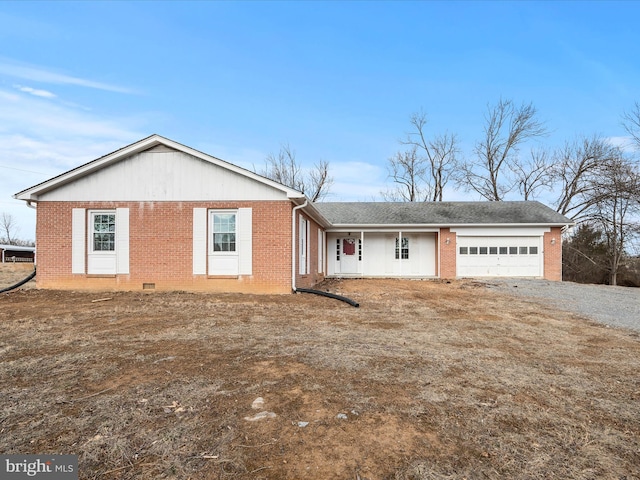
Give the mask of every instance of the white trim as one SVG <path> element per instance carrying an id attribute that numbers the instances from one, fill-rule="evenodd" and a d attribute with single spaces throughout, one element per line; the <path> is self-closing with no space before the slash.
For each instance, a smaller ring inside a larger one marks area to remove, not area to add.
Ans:
<path id="1" fill-rule="evenodd" d="M 87 264 L 86 273 L 98 275 L 117 275 L 118 267 L 117 261 L 118 249 L 117 237 L 119 228 L 117 222 L 116 209 L 89 209 L 86 219 L 87 224 L 85 234 L 87 241 Z M 97 215 L 113 215 L 115 224 L 114 239 L 113 250 L 100 251 L 94 251 L 94 217 Z"/>
<path id="2" fill-rule="evenodd" d="M 86 209 L 82 208 L 72 208 L 72 236 L 71 243 L 72 253 L 71 270 L 72 274 L 85 274 L 85 269 L 86 239 L 85 235 L 86 221 Z"/>
<path id="3" fill-rule="evenodd" d="M 528 236 L 540 236 L 551 231 L 550 227 L 516 227 L 512 228 L 500 227 L 472 227 L 466 228 L 459 227 L 450 229 L 451 232 L 457 234 L 457 236 L 505 236 L 509 237 Z"/>
<path id="4" fill-rule="evenodd" d="M 208 209 L 207 217 L 208 221 L 207 233 L 208 241 L 208 274 L 215 276 L 235 276 L 239 275 L 239 230 L 238 226 L 239 220 L 238 209 L 214 209 Z M 235 239 L 235 249 L 232 251 L 215 251 L 214 240 L 214 219 L 215 215 L 234 215 L 235 219 L 235 227 L 234 231 Z"/>
<path id="5" fill-rule="evenodd" d="M 0 244 L 0 250 L 24 251 L 27 252 L 35 252 L 35 247 L 21 246 L 5 244 Z"/>

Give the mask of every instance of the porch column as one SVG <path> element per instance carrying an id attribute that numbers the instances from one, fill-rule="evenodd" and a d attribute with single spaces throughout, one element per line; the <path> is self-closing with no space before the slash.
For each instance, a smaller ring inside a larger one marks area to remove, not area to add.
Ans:
<path id="1" fill-rule="evenodd" d="M 399 231 L 398 242 L 398 249 L 399 269 L 399 274 L 401 278 L 403 274 L 402 247 L 402 231 Z"/>
<path id="2" fill-rule="evenodd" d="M 360 231 L 360 249 L 358 253 L 360 254 L 364 249 L 364 231 Z M 363 269 L 364 263 L 364 256 L 362 256 L 362 261 L 358 262 L 359 273 L 364 276 L 364 267 Z"/>

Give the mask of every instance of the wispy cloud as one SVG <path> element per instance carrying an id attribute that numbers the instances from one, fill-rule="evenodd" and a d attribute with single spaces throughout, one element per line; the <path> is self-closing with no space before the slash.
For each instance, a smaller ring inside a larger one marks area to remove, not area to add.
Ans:
<path id="1" fill-rule="evenodd" d="M 4 150 L 3 145 L 10 149 L 13 154 L 29 158 L 33 161 L 48 161 L 48 165 L 54 164 L 64 169 L 77 166 L 81 158 L 85 161 L 90 160 L 93 154 L 101 155 L 110 150 L 95 151 L 95 147 L 104 148 L 104 143 L 108 143 L 116 147 L 146 135 L 138 132 L 137 125 L 146 123 L 146 119 L 137 117 L 121 118 L 100 117 L 93 113 L 68 107 L 48 100 L 39 96 L 23 95 L 0 89 L 0 154 Z M 17 141 L 21 148 L 16 148 Z"/>
<path id="2" fill-rule="evenodd" d="M 27 86 L 19 85 L 14 85 L 14 89 L 15 88 L 23 92 L 28 93 L 35 96 L 46 98 L 55 98 L 56 96 L 55 94 L 46 90 L 32 88 Z"/>
<path id="3" fill-rule="evenodd" d="M 637 146 L 634 142 L 632 136 L 612 136 L 607 138 L 608 142 L 615 146 L 619 148 L 623 151 L 629 153 L 633 153 L 637 151 Z"/>
<path id="4" fill-rule="evenodd" d="M 63 85 L 71 85 L 120 93 L 128 94 L 132 94 L 136 93 L 133 89 L 116 85 L 109 84 L 73 76 L 58 72 L 38 66 L 17 63 L 9 60 L 0 58 L 0 74 L 20 79 L 43 83 Z"/>
<path id="5" fill-rule="evenodd" d="M 52 101 L 47 91 L 15 84 L 13 89 L 0 89 L 0 210 L 12 214 L 20 227 L 20 236 L 29 239 L 35 238 L 35 215 L 33 210 L 26 207 L 23 202 L 12 199 L 12 195 L 70 169 L 92 160 L 148 135 L 144 129 L 150 120 L 144 115 L 101 116 L 93 112 L 77 108 L 60 101 Z"/>

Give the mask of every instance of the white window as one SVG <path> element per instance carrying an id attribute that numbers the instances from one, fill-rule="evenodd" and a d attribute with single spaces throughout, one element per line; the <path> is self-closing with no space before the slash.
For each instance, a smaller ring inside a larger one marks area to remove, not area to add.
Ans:
<path id="1" fill-rule="evenodd" d="M 226 276 L 252 275 L 252 208 L 221 209 L 193 208 L 193 273 L 197 275 Z"/>
<path id="2" fill-rule="evenodd" d="M 396 237 L 395 242 L 395 259 L 409 259 L 409 237 L 402 237 L 402 243 L 400 247 L 400 241 L 398 237 Z"/>
<path id="3" fill-rule="evenodd" d="M 90 213 L 90 229 L 91 235 L 90 242 L 90 252 L 94 253 L 101 252 L 106 254 L 111 253 L 115 253 L 116 235 L 116 215 L 115 211 L 95 211 Z"/>
<path id="4" fill-rule="evenodd" d="M 212 212 L 212 221 L 213 225 L 212 232 L 212 240 L 213 252 L 225 252 L 236 253 L 236 212 L 220 213 Z"/>
<path id="5" fill-rule="evenodd" d="M 224 275 L 235 276 L 239 274 L 239 258 L 237 244 L 237 210 L 209 210 L 209 228 L 208 241 L 209 263 L 209 275 Z"/>

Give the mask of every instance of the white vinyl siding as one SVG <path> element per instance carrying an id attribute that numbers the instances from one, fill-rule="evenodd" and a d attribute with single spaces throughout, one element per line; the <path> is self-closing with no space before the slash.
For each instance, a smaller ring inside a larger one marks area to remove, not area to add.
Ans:
<path id="1" fill-rule="evenodd" d="M 44 201 L 82 201 L 86 202 L 105 201 L 173 201 L 177 202 L 192 201 L 254 201 L 287 200 L 286 193 L 274 187 L 185 153 L 176 151 L 143 151 L 109 166 L 42 194 L 40 199 Z"/>
<path id="2" fill-rule="evenodd" d="M 352 263 L 347 263 L 350 259 L 345 257 L 341 250 L 346 234 L 331 232 L 327 233 L 327 275 L 359 275 L 367 277 L 432 277 L 437 275 L 436 264 L 437 241 L 435 232 L 402 232 L 402 237 L 408 238 L 408 251 L 409 259 L 396 259 L 396 241 L 400 233 L 366 232 L 351 233 L 354 238 L 357 234 L 356 254 L 352 260 L 357 260 L 357 267 Z"/>
<path id="3" fill-rule="evenodd" d="M 192 241 L 193 247 L 193 255 L 192 259 L 193 263 L 193 275 L 206 275 L 207 271 L 207 208 L 193 208 L 193 237 Z"/>
<path id="4" fill-rule="evenodd" d="M 86 239 L 85 235 L 86 211 L 84 208 L 72 208 L 72 266 L 71 264 L 72 274 L 84 274 L 85 272 Z"/>

